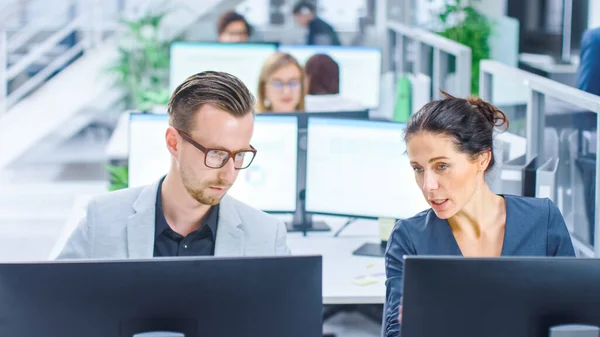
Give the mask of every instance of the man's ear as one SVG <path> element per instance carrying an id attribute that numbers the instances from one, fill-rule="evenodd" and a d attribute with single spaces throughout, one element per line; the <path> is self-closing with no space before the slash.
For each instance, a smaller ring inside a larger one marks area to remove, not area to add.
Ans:
<path id="1" fill-rule="evenodd" d="M 181 137 L 179 135 L 177 131 L 174 127 L 169 127 L 166 131 L 165 137 L 167 148 L 170 153 L 172 157 L 176 158 L 178 156 L 179 148 L 178 146 L 181 141 Z"/>

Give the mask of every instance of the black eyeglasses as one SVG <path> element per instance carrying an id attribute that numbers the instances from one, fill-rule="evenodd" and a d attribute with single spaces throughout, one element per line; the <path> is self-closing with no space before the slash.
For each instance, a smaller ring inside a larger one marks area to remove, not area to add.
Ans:
<path id="1" fill-rule="evenodd" d="M 234 168 L 237 170 L 247 169 L 251 164 L 256 155 L 257 151 L 255 148 L 250 145 L 251 150 L 244 150 L 233 152 L 223 149 L 207 148 L 201 145 L 192 139 L 191 136 L 180 130 L 176 129 L 183 139 L 205 154 L 204 164 L 209 168 L 218 169 L 223 167 L 227 163 L 230 158 L 234 158 Z"/>

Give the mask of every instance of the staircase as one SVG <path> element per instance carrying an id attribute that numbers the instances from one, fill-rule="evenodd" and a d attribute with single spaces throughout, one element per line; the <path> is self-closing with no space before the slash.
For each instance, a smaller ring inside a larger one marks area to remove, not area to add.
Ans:
<path id="1" fill-rule="evenodd" d="M 26 24 L 17 32 L 9 33 L 5 27 L 0 28 L 0 59 L 0 171 L 42 143 L 46 147 L 56 145 L 72 136 L 99 115 L 110 113 L 117 114 L 122 111 L 111 111 L 123 99 L 123 92 L 115 86 L 114 79 L 106 75 L 106 70 L 117 56 L 118 27 L 117 22 L 118 16 L 108 17 L 106 10 L 114 0 L 53 0 L 51 6 L 47 0 L 30 0 L 27 4 L 42 4 L 47 7 L 60 7 L 58 3 L 64 3 L 62 9 L 53 9 L 44 20 L 46 13 Z M 191 25 L 202 17 L 215 16 L 225 9 L 234 8 L 241 0 L 172 0 L 166 6 L 170 10 L 163 23 L 165 38 L 179 37 Z M 138 15 L 145 12 L 142 8 L 149 9 L 164 5 L 163 1 L 135 0 L 117 0 L 118 7 L 138 8 Z M 65 24 L 59 26 L 58 30 L 44 36 L 40 21 L 54 22 L 57 14 L 69 14 Z M 0 19 L 5 16 L 13 18 L 20 1 L 7 3 Z M 17 86 L 14 80 L 19 78 L 23 79 Z M 6 88 L 7 81 L 12 88 Z M 118 8 L 114 16 L 123 8 Z"/>

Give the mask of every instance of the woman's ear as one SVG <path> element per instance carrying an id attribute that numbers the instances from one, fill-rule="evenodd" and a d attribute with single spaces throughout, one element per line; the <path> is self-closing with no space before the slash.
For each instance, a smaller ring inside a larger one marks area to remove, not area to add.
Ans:
<path id="1" fill-rule="evenodd" d="M 490 164 L 493 155 L 491 150 L 486 150 L 488 151 L 481 152 L 478 156 L 478 161 L 479 171 L 484 172 L 486 171 Z"/>

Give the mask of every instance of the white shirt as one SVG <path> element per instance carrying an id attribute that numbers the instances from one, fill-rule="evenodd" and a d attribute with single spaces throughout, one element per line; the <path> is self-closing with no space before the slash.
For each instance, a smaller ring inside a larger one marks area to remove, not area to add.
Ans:
<path id="1" fill-rule="evenodd" d="M 333 94 L 329 95 L 305 95 L 305 112 L 324 112 L 347 111 L 351 111 L 364 110 L 366 109 L 360 102 L 349 99 L 342 96 L 338 94 Z"/>

